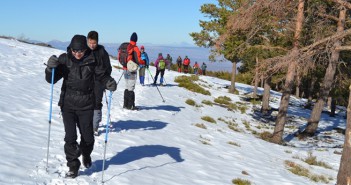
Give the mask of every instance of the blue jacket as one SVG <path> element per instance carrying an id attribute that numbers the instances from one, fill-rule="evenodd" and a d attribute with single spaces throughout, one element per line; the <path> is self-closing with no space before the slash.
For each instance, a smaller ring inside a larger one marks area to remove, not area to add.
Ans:
<path id="1" fill-rule="evenodd" d="M 141 55 L 141 59 L 145 61 L 145 65 L 147 65 L 148 67 L 149 63 L 149 59 L 148 56 L 146 52 L 142 52 Z"/>

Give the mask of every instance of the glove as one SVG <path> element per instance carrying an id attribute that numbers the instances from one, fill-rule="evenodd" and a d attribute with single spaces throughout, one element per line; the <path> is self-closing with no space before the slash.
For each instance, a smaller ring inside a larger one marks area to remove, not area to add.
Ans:
<path id="1" fill-rule="evenodd" d="M 106 85 L 106 89 L 111 91 L 115 91 L 117 89 L 117 85 L 115 80 L 112 78 L 108 81 L 107 81 Z"/>
<path id="2" fill-rule="evenodd" d="M 47 65 L 48 68 L 56 68 L 59 64 L 58 57 L 57 59 L 56 55 L 52 55 L 48 60 Z"/>
<path id="3" fill-rule="evenodd" d="M 146 65 L 146 68 L 149 69 L 149 65 Z"/>

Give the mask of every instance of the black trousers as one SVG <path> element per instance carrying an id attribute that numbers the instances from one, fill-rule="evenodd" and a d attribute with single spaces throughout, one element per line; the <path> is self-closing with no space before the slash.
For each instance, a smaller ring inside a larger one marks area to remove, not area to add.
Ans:
<path id="1" fill-rule="evenodd" d="M 86 110 L 82 111 L 72 110 L 62 110 L 62 113 L 65 131 L 65 137 L 64 139 L 65 143 L 64 148 L 65 153 L 68 167 L 78 167 L 79 169 L 80 164 L 79 157 L 82 153 L 83 156 L 89 156 L 92 152 L 94 145 L 94 141 L 93 120 L 94 110 Z M 78 146 L 77 139 L 77 127 L 80 133 L 81 137 L 80 143 Z"/>
<path id="2" fill-rule="evenodd" d="M 165 69 L 159 70 L 157 68 L 156 73 L 154 80 L 154 84 L 156 84 L 157 80 L 159 74 L 161 73 L 161 78 L 163 78 L 165 71 Z"/>

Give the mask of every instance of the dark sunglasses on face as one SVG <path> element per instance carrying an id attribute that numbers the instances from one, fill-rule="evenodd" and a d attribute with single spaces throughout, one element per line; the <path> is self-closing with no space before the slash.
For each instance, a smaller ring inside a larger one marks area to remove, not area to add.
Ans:
<path id="1" fill-rule="evenodd" d="M 77 53 L 80 54 L 84 53 L 86 50 L 87 49 L 81 50 L 83 49 L 75 50 L 77 49 L 72 49 L 72 53 L 77 54 Z"/>

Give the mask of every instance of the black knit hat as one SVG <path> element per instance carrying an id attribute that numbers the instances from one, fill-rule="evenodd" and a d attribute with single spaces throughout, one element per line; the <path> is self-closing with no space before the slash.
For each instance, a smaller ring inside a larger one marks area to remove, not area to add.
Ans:
<path id="1" fill-rule="evenodd" d="M 130 40 L 136 42 L 137 42 L 138 38 L 136 32 L 132 32 L 134 33 L 132 34 Z"/>
<path id="2" fill-rule="evenodd" d="M 70 45 L 68 46 L 72 49 L 77 50 L 84 50 L 88 48 L 87 43 L 86 37 L 83 35 L 75 35 L 72 39 Z"/>

